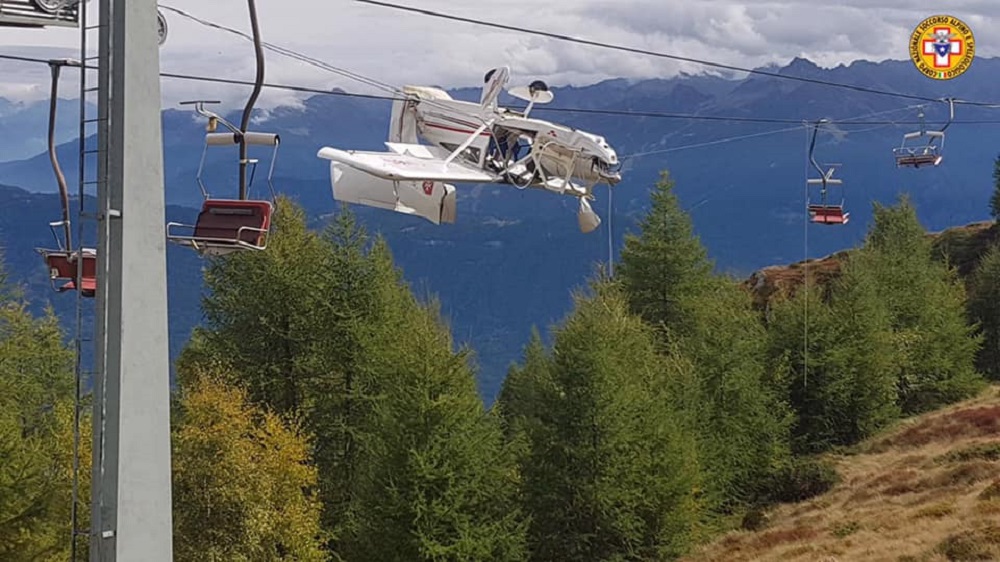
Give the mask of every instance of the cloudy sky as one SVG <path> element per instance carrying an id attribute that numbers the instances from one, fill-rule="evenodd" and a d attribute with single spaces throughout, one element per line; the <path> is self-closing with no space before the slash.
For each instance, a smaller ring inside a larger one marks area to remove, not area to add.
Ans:
<path id="1" fill-rule="evenodd" d="M 401 4 L 497 22 L 745 67 L 784 63 L 799 55 L 827 67 L 858 60 L 907 59 L 907 40 L 913 28 L 925 17 L 942 12 L 962 18 L 975 32 L 978 57 L 1000 55 L 1000 0 L 942 0 L 916 10 L 910 0 L 840 0 L 820 3 L 815 0 L 534 0 L 397 0 Z M 713 71 L 708 67 L 587 46 L 445 20 L 344 0 L 257 0 L 264 40 L 389 84 L 479 85 L 486 69 L 505 64 L 511 66 L 513 83 L 542 78 L 552 85 L 587 84 L 613 77 L 644 78 Z M 250 80 L 254 79 L 253 46 L 243 38 L 204 26 L 164 9 L 171 33 L 161 51 L 161 71 Z M 46 57 L 75 55 L 79 36 L 77 30 L 20 30 L 0 28 L 0 53 Z M 266 81 L 322 88 L 339 87 L 350 91 L 377 92 L 370 87 L 267 50 Z M 23 100 L 47 98 L 48 67 L 0 62 L 0 97 Z M 161 0 L 160 5 L 178 8 L 198 17 L 250 33 L 249 18 L 244 0 Z M 167 79 L 163 81 L 164 104 L 173 106 L 177 100 L 208 97 L 242 105 L 249 89 Z M 294 94 L 271 90 L 261 96 L 259 107 L 294 102 Z"/>

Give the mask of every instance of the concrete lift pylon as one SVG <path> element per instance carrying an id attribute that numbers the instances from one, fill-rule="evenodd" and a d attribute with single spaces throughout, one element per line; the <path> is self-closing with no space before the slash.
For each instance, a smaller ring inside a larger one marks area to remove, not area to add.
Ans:
<path id="1" fill-rule="evenodd" d="M 165 215 L 162 142 L 158 17 L 156 0 L 99 0 L 99 14 L 97 152 L 97 282 L 95 330 L 93 465 L 91 488 L 90 557 L 91 562 L 170 562 L 173 558 L 170 423 L 170 397 L 166 271 L 166 243 L 161 226 Z M 88 31 L 85 17 L 81 33 Z M 80 77 L 86 82 L 85 68 Z"/>

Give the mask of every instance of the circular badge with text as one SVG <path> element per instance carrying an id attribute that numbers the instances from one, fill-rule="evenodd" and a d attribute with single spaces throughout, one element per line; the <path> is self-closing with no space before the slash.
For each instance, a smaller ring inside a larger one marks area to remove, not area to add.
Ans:
<path id="1" fill-rule="evenodd" d="M 924 20 L 916 27 L 911 35 L 909 48 L 910 58 L 921 73 L 930 78 L 938 80 L 948 80 L 963 74 L 971 65 L 975 52 L 975 43 L 972 31 L 962 20 L 950 15 L 935 15 Z"/>

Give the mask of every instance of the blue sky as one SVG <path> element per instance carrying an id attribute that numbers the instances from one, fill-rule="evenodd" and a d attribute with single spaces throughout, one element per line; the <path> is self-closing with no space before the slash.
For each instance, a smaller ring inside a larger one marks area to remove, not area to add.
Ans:
<path id="1" fill-rule="evenodd" d="M 809 0 L 734 1 L 730 0 L 462 0 L 398 0 L 402 4 L 632 46 L 748 67 L 785 63 L 799 55 L 826 67 L 858 60 L 906 59 L 908 34 L 923 18 L 940 12 L 956 16 L 967 22 L 976 35 L 978 56 L 1000 55 L 1000 2 L 993 0 L 942 0 L 917 8 L 908 0 L 839 0 L 827 4 Z M 390 84 L 478 85 L 486 69 L 505 64 L 510 66 L 514 83 L 541 78 L 553 85 L 586 84 L 614 77 L 640 78 L 669 77 L 680 71 L 700 74 L 710 68 L 446 21 L 346 0 L 258 0 L 264 39 Z M 161 50 L 161 70 L 251 80 L 254 74 L 252 46 L 244 39 L 200 25 L 167 11 L 171 35 Z M 76 30 L 30 30 L 0 29 L 0 52 L 44 57 L 74 55 L 78 39 Z M 267 56 L 267 81 L 370 92 L 371 88 L 270 52 Z M 38 100 L 47 97 L 48 68 L 0 62 L 0 97 L 18 100 Z M 202 18 L 249 32 L 249 20 L 244 0 L 161 0 L 160 4 L 182 9 Z M 244 88 L 163 80 L 164 105 L 174 105 L 179 99 L 210 97 L 238 104 L 247 96 Z M 262 107 L 295 102 L 294 94 L 267 90 L 258 104 Z"/>

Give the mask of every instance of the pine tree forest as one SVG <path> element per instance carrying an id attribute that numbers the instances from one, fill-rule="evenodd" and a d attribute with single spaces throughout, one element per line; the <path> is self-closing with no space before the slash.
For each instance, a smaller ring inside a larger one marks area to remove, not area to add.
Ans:
<path id="1" fill-rule="evenodd" d="M 437 303 L 410 290 L 384 238 L 365 230 L 346 207 L 322 230 L 309 229 L 303 209 L 280 197 L 267 251 L 233 253 L 206 262 L 202 321 L 178 361 L 171 423 L 176 561 L 656 561 L 676 559 L 725 530 L 752 524 L 754 514 L 777 502 L 798 501 L 829 490 L 838 477 L 817 455 L 855 444 L 901 419 L 969 398 L 1000 376 L 1000 247 L 982 254 L 967 280 L 936 253 L 908 198 L 874 208 L 874 220 L 862 245 L 849 251 L 837 278 L 822 284 L 808 274 L 797 288 L 760 306 L 742 280 L 718 273 L 673 190 L 668 173 L 650 190 L 651 208 L 624 242 L 613 277 L 600 270 L 574 290 L 572 311 L 554 326 L 536 327 L 493 404 L 485 404 L 477 389 L 474 350 L 456 344 Z M 68 558 L 73 457 L 74 354 L 52 313 L 35 318 L 15 284 L 0 279 L 0 560 L 51 561 Z M 89 422 L 85 413 L 80 437 L 84 496 L 89 492 Z"/>

